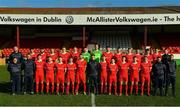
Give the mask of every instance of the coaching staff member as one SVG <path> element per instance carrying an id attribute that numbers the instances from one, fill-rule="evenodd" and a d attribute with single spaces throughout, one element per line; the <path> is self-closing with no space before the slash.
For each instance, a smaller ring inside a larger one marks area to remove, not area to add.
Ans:
<path id="1" fill-rule="evenodd" d="M 171 54 L 169 62 L 167 63 L 168 65 L 167 72 L 168 70 L 167 74 L 166 83 L 166 88 L 165 93 L 166 97 L 168 94 L 168 90 L 170 83 L 172 86 L 172 95 L 175 97 L 176 96 L 175 91 L 176 77 L 176 61 L 174 60 L 174 56 L 175 55 Z"/>
<path id="2" fill-rule="evenodd" d="M 15 45 L 13 49 L 14 51 L 10 54 L 9 58 L 10 64 L 13 60 L 13 58 L 16 58 L 17 59 L 17 63 L 22 63 L 23 59 L 23 57 L 21 53 L 19 52 L 19 48 L 16 46 Z"/>
<path id="3" fill-rule="evenodd" d="M 100 70 L 100 66 L 98 62 L 95 61 L 95 56 L 93 55 L 92 54 L 90 62 L 88 62 L 87 67 L 87 73 L 88 87 L 88 94 L 90 94 L 92 83 L 93 83 L 96 90 L 96 94 L 95 92 L 96 96 L 98 93 L 98 75 Z"/>
<path id="4" fill-rule="evenodd" d="M 163 86 L 164 78 L 164 74 L 166 70 L 166 67 L 162 62 L 160 57 L 157 57 L 157 62 L 153 65 L 152 69 L 154 81 L 154 91 L 153 95 L 155 96 L 157 91 L 158 86 L 160 90 L 160 96 L 163 96 Z"/>
<path id="5" fill-rule="evenodd" d="M 24 70 L 24 93 L 25 95 L 27 91 L 30 91 L 32 95 L 33 93 L 34 95 L 34 90 L 33 92 L 34 88 L 34 82 L 33 84 L 34 79 L 35 65 L 34 61 L 32 60 L 34 59 L 32 59 L 30 54 L 27 54 L 26 59 L 22 64 L 22 66 Z"/>
<path id="6" fill-rule="evenodd" d="M 20 63 L 18 63 L 18 61 L 16 57 L 15 56 L 12 60 L 12 61 L 8 66 L 8 71 L 10 72 L 12 81 L 12 95 L 19 94 L 20 94 L 21 82 L 21 76 L 20 78 L 21 74 L 20 75 L 21 71 L 21 67 L 22 67 Z"/>
<path id="7" fill-rule="evenodd" d="M 165 64 L 166 68 L 169 68 L 168 67 L 168 62 L 170 59 L 170 54 L 169 54 L 167 49 L 165 49 L 164 54 L 162 56 L 162 63 Z M 168 69 L 166 69 L 165 73 L 164 74 L 164 78 L 163 87 L 167 86 L 166 85 L 166 81 L 167 83 L 166 78 L 169 78 L 167 77 L 168 75 Z"/>

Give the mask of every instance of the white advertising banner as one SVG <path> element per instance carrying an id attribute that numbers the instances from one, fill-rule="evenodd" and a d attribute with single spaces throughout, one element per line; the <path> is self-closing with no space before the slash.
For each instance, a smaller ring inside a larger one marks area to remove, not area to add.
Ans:
<path id="1" fill-rule="evenodd" d="M 84 15 L 58 14 L 34 14 L 0 14 L 0 24 L 3 25 L 167 25 L 180 24 L 180 14 L 90 14 Z"/>

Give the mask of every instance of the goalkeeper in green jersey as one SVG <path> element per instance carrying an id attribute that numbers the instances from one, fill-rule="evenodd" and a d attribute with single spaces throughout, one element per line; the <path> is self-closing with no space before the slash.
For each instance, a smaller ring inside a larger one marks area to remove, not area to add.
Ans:
<path id="1" fill-rule="evenodd" d="M 84 48 L 84 50 L 82 54 L 83 58 L 85 59 L 87 63 L 90 61 L 91 54 L 88 52 L 88 48 Z"/>
<path id="2" fill-rule="evenodd" d="M 99 49 L 99 45 L 97 44 L 95 44 L 95 48 L 92 52 L 92 53 L 95 57 L 95 61 L 97 62 L 100 62 L 102 54 L 102 53 Z"/>

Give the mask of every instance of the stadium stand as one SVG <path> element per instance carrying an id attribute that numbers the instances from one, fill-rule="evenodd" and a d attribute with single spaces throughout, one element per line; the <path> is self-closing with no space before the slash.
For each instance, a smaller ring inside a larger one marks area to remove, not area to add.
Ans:
<path id="1" fill-rule="evenodd" d="M 123 49 L 132 48 L 131 39 L 130 34 L 129 36 L 128 32 L 116 31 L 98 31 L 94 33 L 92 39 L 91 37 L 91 41 L 92 43 L 96 43 L 100 44 L 101 48 L 104 49 L 107 47 L 105 46 L 109 46 L 113 49 L 111 50 L 114 50 L 119 47 Z"/>

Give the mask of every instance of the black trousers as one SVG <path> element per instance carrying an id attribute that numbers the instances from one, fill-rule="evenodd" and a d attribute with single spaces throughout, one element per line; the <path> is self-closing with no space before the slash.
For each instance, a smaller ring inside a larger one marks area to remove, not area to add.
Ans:
<path id="1" fill-rule="evenodd" d="M 176 77 L 174 76 L 169 76 L 171 75 L 167 76 L 166 81 L 166 85 L 165 94 L 167 95 L 170 84 L 172 85 L 172 95 L 175 96 L 175 92 L 176 82 Z"/>
<path id="2" fill-rule="evenodd" d="M 94 86 L 93 89 L 95 88 L 96 89 L 96 93 L 94 94 L 98 94 L 98 80 L 97 76 L 89 76 L 87 77 L 88 83 L 87 87 L 88 85 L 88 94 L 90 94 L 92 84 Z"/>
<path id="3" fill-rule="evenodd" d="M 31 76 L 25 76 L 24 79 L 24 92 L 29 92 L 27 91 L 33 92 L 34 90 L 34 80 L 33 75 L 29 75 Z"/>
<path id="4" fill-rule="evenodd" d="M 153 95 L 156 95 L 157 94 L 157 90 L 159 87 L 160 92 L 160 96 L 163 96 L 164 94 L 163 88 L 164 80 L 163 78 L 155 78 L 154 83 L 154 91 Z"/>
<path id="5" fill-rule="evenodd" d="M 19 75 L 11 75 L 12 83 L 12 93 L 16 93 L 19 94 L 21 89 L 21 76 Z"/>

